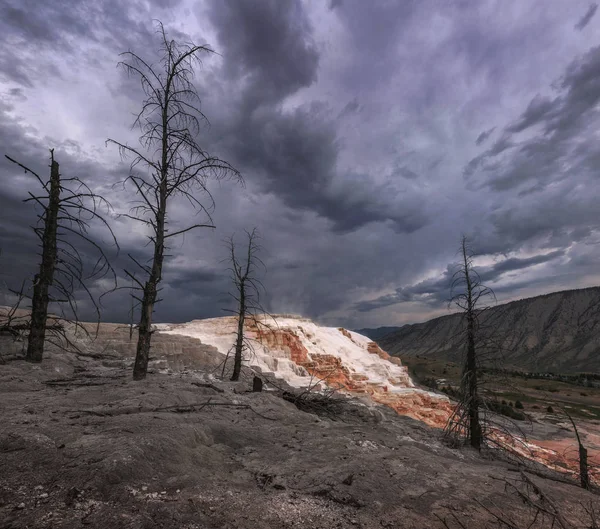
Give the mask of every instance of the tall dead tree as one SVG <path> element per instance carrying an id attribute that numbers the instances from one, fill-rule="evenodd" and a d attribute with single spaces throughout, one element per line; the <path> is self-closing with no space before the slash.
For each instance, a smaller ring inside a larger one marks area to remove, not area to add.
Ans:
<path id="1" fill-rule="evenodd" d="M 240 173 L 228 163 L 205 152 L 200 146 L 196 138 L 200 131 L 200 120 L 209 122 L 199 108 L 200 100 L 192 81 L 195 66 L 200 64 L 199 54 L 213 52 L 209 47 L 190 44 L 179 44 L 167 38 L 163 25 L 158 22 L 162 56 L 160 68 L 154 66 L 132 51 L 121 54 L 126 59 L 118 64 L 129 74 L 139 77 L 145 97 L 141 110 L 133 123 L 141 129 L 140 148 L 135 148 L 111 139 L 106 141 L 119 147 L 121 155 L 133 157 L 130 174 L 122 184 L 131 184 L 139 200 L 125 217 L 141 222 L 149 228 L 153 252 L 149 266 L 130 256 L 133 262 L 147 278 L 143 283 L 129 271 L 124 271 L 134 282 L 141 293 L 141 313 L 138 331 L 139 335 L 133 377 L 135 381 L 146 377 L 152 332 L 152 318 L 162 276 L 167 240 L 200 227 L 215 228 L 210 224 L 195 224 L 170 232 L 168 228 L 170 207 L 173 198 L 179 196 L 186 199 L 196 211 L 205 213 L 211 223 L 209 211 L 195 195 L 195 191 L 202 192 L 214 206 L 207 184 L 209 177 L 218 179 L 230 176 L 242 181 Z M 145 172 L 135 173 L 139 165 L 145 168 Z"/>
<path id="2" fill-rule="evenodd" d="M 51 167 L 48 198 L 44 213 L 44 226 L 41 235 L 42 252 L 39 272 L 35 277 L 33 287 L 31 322 L 27 348 L 26 359 L 33 362 L 38 362 L 42 360 L 49 300 L 48 291 L 53 282 L 56 264 L 57 248 L 58 217 L 60 204 L 60 182 L 59 165 L 54 159 L 53 149 L 51 152 Z"/>
<path id="3" fill-rule="evenodd" d="M 446 434 L 460 434 L 467 438 L 470 445 L 479 450 L 483 444 L 484 438 L 480 414 L 483 403 L 479 393 L 478 368 L 478 347 L 479 315 L 481 311 L 479 305 L 482 298 L 488 296 L 493 296 L 493 292 L 482 284 L 480 277 L 473 265 L 473 254 L 469 247 L 467 238 L 463 235 L 460 248 L 461 262 L 453 276 L 451 285 L 452 297 L 450 302 L 459 307 L 463 311 L 464 323 L 463 341 L 465 349 L 465 356 L 461 381 L 459 401 L 446 428 Z"/>
<path id="4" fill-rule="evenodd" d="M 110 226 L 98 211 L 99 207 L 104 206 L 110 210 L 110 204 L 102 197 L 94 193 L 83 181 L 76 177 L 62 178 L 59 171 L 59 165 L 54 156 L 54 150 L 51 149 L 50 177 L 47 182 L 29 168 L 6 155 L 6 158 L 34 176 L 42 186 L 44 193 L 37 195 L 29 192 L 30 197 L 23 202 L 33 202 L 42 209 L 38 216 L 38 225 L 33 228 L 41 243 L 41 261 L 33 282 L 33 294 L 31 298 L 31 314 L 28 326 L 28 339 L 26 359 L 31 362 L 41 362 L 48 328 L 48 307 L 51 302 L 66 303 L 71 313 L 67 316 L 63 310 L 63 316 L 78 323 L 76 291 L 83 290 L 95 308 L 99 319 L 100 315 L 99 308 L 91 292 L 86 284 L 84 279 L 99 279 L 109 273 L 116 279 L 113 269 L 102 247 L 88 235 L 91 221 L 99 221 L 108 231 L 117 249 L 118 244 Z M 97 260 L 89 276 L 84 277 L 85 262 L 77 246 L 83 242 L 97 254 Z M 56 331 L 61 325 L 55 321 L 51 328 Z"/>
<path id="5" fill-rule="evenodd" d="M 229 269 L 235 290 L 235 294 L 230 293 L 236 303 L 237 307 L 234 311 L 237 317 L 237 331 L 235 344 L 234 363 L 233 373 L 231 377 L 232 382 L 239 380 L 244 355 L 244 351 L 247 347 L 247 342 L 244 332 L 244 326 L 247 319 L 254 317 L 260 312 L 265 312 L 260 303 L 260 291 L 264 290 L 264 286 L 256 276 L 258 263 L 264 267 L 262 260 L 257 256 L 262 247 L 257 243 L 260 237 L 255 227 L 251 232 L 245 231 L 248 240 L 244 262 L 236 256 L 234 237 L 232 236 L 226 241 L 230 253 L 229 260 L 231 265 Z"/>

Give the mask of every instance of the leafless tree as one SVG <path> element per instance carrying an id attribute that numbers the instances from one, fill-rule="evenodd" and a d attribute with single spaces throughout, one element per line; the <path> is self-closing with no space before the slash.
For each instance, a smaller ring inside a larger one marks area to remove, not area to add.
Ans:
<path id="1" fill-rule="evenodd" d="M 130 255 L 133 262 L 145 275 L 146 281 L 142 282 L 129 271 L 124 271 L 134 282 L 141 293 L 141 312 L 138 330 L 139 334 L 133 377 L 136 381 L 146 377 L 152 332 L 152 318 L 161 280 L 166 247 L 169 239 L 201 227 L 214 228 L 208 209 L 197 197 L 195 192 L 199 191 L 214 205 L 206 183 L 210 177 L 218 179 L 231 176 L 242 182 L 240 173 L 228 163 L 210 155 L 201 148 L 196 138 L 200 131 L 200 121 L 209 122 L 199 108 L 200 100 L 192 81 L 195 66 L 200 64 L 199 54 L 213 52 L 209 47 L 191 44 L 180 44 L 167 38 L 163 25 L 158 22 L 162 56 L 160 67 L 153 66 L 131 50 L 121 54 L 125 59 L 118 64 L 129 74 L 139 77 L 145 96 L 141 109 L 134 122 L 141 130 L 140 149 L 110 139 L 106 141 L 117 146 L 122 156 L 132 156 L 130 174 L 122 183 L 132 185 L 138 199 L 136 204 L 125 217 L 142 223 L 150 229 L 153 254 L 149 264 L 142 263 Z M 207 214 L 210 224 L 196 223 L 175 231 L 169 231 L 168 226 L 171 201 L 177 196 L 185 198 L 197 212 Z M 140 165 L 145 171 L 135 172 Z"/>
<path id="2" fill-rule="evenodd" d="M 231 277 L 235 290 L 235 294 L 230 293 L 236 303 L 237 307 L 234 311 L 237 317 L 237 331 L 235 344 L 234 365 L 231 381 L 239 380 L 243 359 L 244 350 L 248 347 L 244 332 L 244 326 L 247 319 L 265 312 L 260 301 L 260 292 L 265 288 L 256 275 L 258 265 L 265 266 L 258 255 L 262 247 L 257 243 L 260 237 L 256 227 L 251 232 L 245 231 L 248 240 L 244 261 L 240 260 L 236 254 L 234 237 L 232 235 L 226 242 L 228 247 Z"/>
<path id="3" fill-rule="evenodd" d="M 463 311 L 464 319 L 463 341 L 465 348 L 465 357 L 462 374 L 459 401 L 446 427 L 446 434 L 452 435 L 460 434 L 467 438 L 471 446 L 479 450 L 483 444 L 484 434 L 479 414 L 483 404 L 479 391 L 478 372 L 478 339 L 480 308 L 480 302 L 484 297 L 495 296 L 491 290 L 482 284 L 481 279 L 473 265 L 473 253 L 469 246 L 467 238 L 463 235 L 460 248 L 461 262 L 453 276 L 451 285 L 452 297 L 451 302 Z"/>
<path id="4" fill-rule="evenodd" d="M 585 489 L 590 489 L 590 483 L 588 461 L 588 452 L 582 442 L 578 429 L 574 420 L 567 410 L 563 406 L 562 410 L 568 418 L 574 429 L 578 447 L 579 465 L 579 475 L 581 487 Z"/>
<path id="5" fill-rule="evenodd" d="M 29 197 L 23 202 L 32 202 L 41 208 L 38 218 L 38 225 L 33 228 L 41 243 L 41 259 L 39 271 L 34 277 L 30 319 L 28 323 L 28 339 L 26 359 L 31 362 L 41 362 L 48 329 L 62 333 L 62 324 L 58 318 L 52 317 L 53 323 L 48 325 L 48 309 L 50 302 L 66 305 L 68 310 L 62 310 L 63 318 L 78 324 L 76 290 L 84 291 L 96 310 L 99 323 L 100 315 L 99 307 L 86 283 L 90 279 L 99 279 L 109 274 L 116 282 L 116 275 L 103 248 L 89 236 L 89 230 L 91 221 L 99 221 L 108 231 L 117 249 L 118 244 L 110 226 L 99 212 L 99 208 L 106 207 L 110 211 L 110 204 L 102 197 L 96 194 L 78 177 L 62 178 L 59 171 L 59 165 L 51 148 L 50 178 L 47 182 L 29 168 L 6 155 L 7 159 L 35 177 L 44 190 L 40 195 L 29 192 Z M 86 276 L 84 258 L 79 248 L 82 244 L 95 253 L 97 260 L 90 274 Z"/>

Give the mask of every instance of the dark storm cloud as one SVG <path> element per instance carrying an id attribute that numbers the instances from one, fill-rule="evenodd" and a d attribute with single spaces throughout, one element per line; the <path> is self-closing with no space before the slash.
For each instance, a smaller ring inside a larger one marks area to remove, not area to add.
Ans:
<path id="1" fill-rule="evenodd" d="M 236 165 L 247 182 L 243 190 L 228 182 L 210 186 L 215 198 L 215 230 L 200 230 L 172 243 L 166 265 L 156 320 L 177 321 L 220 315 L 231 306 L 222 239 L 256 225 L 264 236 L 267 292 L 264 299 L 270 310 L 301 313 L 332 325 L 395 324 L 427 317 L 449 297 L 449 262 L 456 259 L 455 246 L 461 231 L 472 233 L 476 252 L 506 257 L 479 272 L 509 297 L 516 273 L 524 277 L 519 289 L 534 285 L 552 290 L 552 279 L 540 281 L 542 273 L 556 278 L 556 285 L 569 284 L 568 265 L 590 278 L 594 256 L 590 243 L 597 234 L 597 168 L 600 164 L 600 150 L 595 144 L 598 60 L 592 51 L 573 61 L 585 48 L 584 33 L 572 29 L 589 5 L 583 0 L 551 2 L 543 13 L 525 1 L 507 0 L 509 8 L 500 10 L 495 2 L 397 2 L 266 0 L 173 0 L 21 2 L 9 0 L 0 18 L 0 101 L 12 107 L 0 117 L 0 142 L 9 154 L 47 173 L 47 146 L 55 145 L 64 173 L 90 177 L 114 202 L 119 212 L 127 211 L 131 190 L 110 186 L 127 174 L 127 163 L 118 165 L 116 153 L 102 144 L 107 136 L 135 143 L 137 134 L 127 132 L 141 101 L 139 83 L 114 68 L 119 52 L 132 49 L 155 63 L 159 60 L 153 18 L 162 19 L 171 37 L 208 44 L 221 55 L 205 55 L 195 78 L 211 127 L 201 132 L 201 144 L 210 152 Z M 11 277 L 25 271 L 37 241 L 28 237 L 28 214 L 19 200 L 30 181 L 0 162 L 0 178 L 10 183 L 0 189 L 0 246 L 12 248 L 0 258 L 11 259 Z M 121 270 L 133 268 L 128 253 L 143 261 L 151 256 L 143 228 L 115 216 L 111 219 L 123 249 L 114 263 L 123 285 L 130 284 Z M 106 319 L 126 321 L 130 301 L 127 290 L 104 297 Z M 172 211 L 174 226 L 190 220 L 190 207 L 178 202 Z"/>
<path id="2" fill-rule="evenodd" d="M 175 271 L 175 273 L 171 274 L 168 265 L 165 269 L 165 279 L 171 288 L 194 289 L 198 287 L 204 287 L 206 283 L 223 282 L 227 281 L 227 273 L 219 272 L 212 270 L 199 270 Z"/>
<path id="3" fill-rule="evenodd" d="M 357 303 L 354 308 L 360 312 L 368 312 L 377 309 L 386 307 L 400 303 L 418 301 L 431 304 L 438 305 L 449 300 L 451 295 L 450 290 L 453 275 L 458 265 L 454 264 L 448 266 L 444 272 L 439 277 L 427 279 L 415 285 L 398 288 L 394 293 L 382 296 L 373 300 L 369 300 Z"/>
<path id="4" fill-rule="evenodd" d="M 302 87 L 309 86 L 316 78 L 319 56 L 312 39 L 311 28 L 300 0 L 266 0 L 259 2 L 248 0 L 211 1 L 209 12 L 210 18 L 216 29 L 226 62 L 226 68 L 233 79 L 249 76 L 247 80 L 251 86 L 246 94 L 249 104 L 272 103 Z"/>
<path id="5" fill-rule="evenodd" d="M 454 275 L 458 269 L 459 265 L 455 263 L 449 265 L 439 277 L 427 279 L 415 285 L 400 288 L 394 293 L 372 300 L 356 303 L 355 308 L 361 312 L 365 312 L 399 303 L 419 301 L 436 306 L 449 301 L 453 294 L 451 288 Z M 565 255 L 565 251 L 559 250 L 526 258 L 519 258 L 513 257 L 505 259 L 491 266 L 474 268 L 483 283 L 492 283 L 497 281 L 505 274 L 516 271 L 526 269 L 533 266 L 550 262 Z M 536 278 L 520 282 L 519 288 L 540 283 Z"/>
<path id="6" fill-rule="evenodd" d="M 493 127 L 489 129 L 480 133 L 475 142 L 477 146 L 481 145 L 482 144 L 489 138 L 496 128 L 497 127 Z"/>
<path id="7" fill-rule="evenodd" d="M 230 151 L 237 165 L 260 182 L 265 192 L 273 193 L 292 208 L 311 210 L 330 220 L 336 232 L 352 231 L 372 222 L 391 222 L 397 232 L 413 232 L 427 223 L 426 215 L 413 202 L 399 205 L 393 189 L 372 183 L 368 175 L 354 176 L 340 173 L 338 166 L 338 151 L 337 124 L 327 106 L 315 101 L 287 111 L 276 104 L 279 100 L 313 84 L 317 78 L 319 55 L 313 42 L 312 29 L 306 17 L 302 3 L 297 0 L 276 1 L 271 0 L 258 3 L 247 1 L 210 2 L 209 14 L 217 32 L 224 57 L 236 57 L 225 68 L 230 79 L 243 87 L 236 114 L 227 132 Z M 354 101 L 345 106 L 345 113 L 357 112 L 359 105 Z"/>
<path id="8" fill-rule="evenodd" d="M 527 201 L 527 205 L 512 205 L 489 215 L 493 232 L 480 231 L 473 237 L 479 252 L 492 254 L 511 252 L 529 242 L 536 242 L 540 248 L 567 248 L 571 243 L 583 242 L 590 237 L 592 230 L 600 228 L 600 221 L 596 213 L 598 196 L 592 192 L 585 196 L 571 189 L 567 180 L 552 194 L 547 193 L 543 201 L 536 199 L 536 194 L 521 198 Z"/>
<path id="9" fill-rule="evenodd" d="M 553 101 L 549 98 L 543 97 L 536 95 L 532 100 L 518 121 L 518 122 L 506 129 L 510 133 L 520 132 L 538 123 L 552 111 L 553 107 Z"/>
<path id="10" fill-rule="evenodd" d="M 340 80 L 345 88 L 356 94 L 368 93 L 374 86 L 385 86 L 397 72 L 390 67 L 392 63 L 401 68 L 403 63 L 398 64 L 399 49 L 397 47 L 401 38 L 413 21 L 413 16 L 419 9 L 419 2 L 408 0 L 401 2 L 366 2 L 359 0 L 344 0 L 337 2 L 331 2 L 330 7 L 344 26 L 345 36 L 343 43 L 345 54 L 351 58 L 352 67 L 345 69 Z M 420 90 L 422 100 L 428 100 L 432 94 L 429 83 Z M 411 50 L 415 61 L 419 61 L 419 48 L 414 46 Z M 422 7 L 427 11 L 427 5 Z"/>
<path id="11" fill-rule="evenodd" d="M 413 171 L 407 167 L 403 166 L 398 169 L 399 174 L 404 178 L 406 178 L 410 180 L 418 179 L 418 174 Z"/>
<path id="12" fill-rule="evenodd" d="M 36 211 L 33 204 L 24 204 L 23 200 L 28 198 L 27 189 L 34 192 L 39 188 L 34 176 L 29 175 L 5 158 L 5 154 L 29 167 L 40 175 L 44 175 L 47 164 L 43 162 L 48 159 L 48 150 L 43 148 L 40 143 L 27 137 L 28 129 L 9 117 L 8 113 L 14 109 L 8 104 L 0 103 L 0 144 L 2 148 L 0 155 L 0 213 L 0 247 L 2 251 L 1 279 L 13 289 L 18 289 L 23 278 L 32 273 L 35 267 L 32 257 L 38 253 L 38 240 L 30 228 L 36 224 Z"/>
<path id="13" fill-rule="evenodd" d="M 359 102 L 355 99 L 346 104 L 346 105 L 343 110 L 339 113 L 338 119 L 341 118 L 360 112 L 361 108 Z"/>
<path id="14" fill-rule="evenodd" d="M 565 255 L 565 250 L 558 250 L 549 253 L 535 256 L 528 258 L 518 258 L 514 257 L 503 260 L 490 267 L 482 268 L 479 275 L 483 281 L 496 281 L 501 274 L 518 270 L 521 270 L 532 266 L 545 263 Z"/>
<path id="15" fill-rule="evenodd" d="M 417 204 L 403 204 L 397 192 L 381 184 L 374 184 L 367 175 L 340 174 L 337 165 L 338 148 L 334 123 L 321 116 L 319 106 L 312 104 L 287 113 L 276 109 L 263 110 L 254 112 L 243 126 L 236 127 L 236 141 L 232 150 L 237 164 L 249 171 L 255 171 L 264 190 L 273 193 L 292 208 L 311 210 L 332 221 L 335 230 L 341 232 L 351 231 L 371 222 L 383 222 L 390 221 L 398 232 L 411 232 L 423 226 L 427 220 Z"/>
<path id="16" fill-rule="evenodd" d="M 88 0 L 60 0 L 49 2 L 39 2 L 35 0 L 8 0 L 0 10 L 0 79 L 13 82 L 28 87 L 33 87 L 37 80 L 62 75 L 58 66 L 61 57 L 69 56 L 77 49 L 81 41 L 91 42 L 120 51 L 142 44 L 146 48 L 152 41 L 151 15 L 143 2 L 135 1 L 124 3 L 117 0 L 106 0 L 99 2 Z M 44 57 L 44 61 L 36 60 L 40 55 Z"/>
<path id="17" fill-rule="evenodd" d="M 38 174 L 43 181 L 47 181 L 49 174 L 49 150 L 32 133 L 31 127 L 24 126 L 9 115 L 10 106 L 0 104 L 0 144 L 3 148 L 0 161 L 0 180 L 3 184 L 0 188 L 0 248 L 2 249 L 0 275 L 0 280 L 9 289 L 18 290 L 25 279 L 28 289 L 31 285 L 30 281 L 39 266 L 39 239 L 31 228 L 39 224 L 38 216 L 42 209 L 32 201 L 24 203 L 31 193 L 36 196 L 44 194 L 36 178 L 5 158 L 5 153 Z M 62 178 L 80 177 L 102 195 L 109 196 L 104 191 L 116 177 L 105 168 L 76 154 L 77 150 L 73 141 L 55 144 L 55 159 L 59 162 Z M 91 222 L 89 234 L 105 251 L 117 267 L 120 262 L 114 258 L 116 249 L 112 244 L 110 234 L 98 224 Z M 91 273 L 99 256 L 83 244 L 78 245 L 84 265 L 84 273 Z M 99 207 L 97 211 L 112 223 L 112 216 L 107 209 Z M 94 318 L 92 307 L 88 306 L 80 315 L 85 318 Z M 76 292 L 76 298 L 82 299 L 86 296 L 82 292 Z M 90 281 L 87 285 L 93 290 L 95 281 Z"/>
<path id="18" fill-rule="evenodd" d="M 590 4 L 589 8 L 575 26 L 575 30 L 576 29 L 580 31 L 584 29 L 589 23 L 594 16 L 598 8 L 598 4 L 594 2 L 594 3 Z"/>
<path id="19" fill-rule="evenodd" d="M 536 95 L 518 119 L 504 130 L 502 137 L 491 148 L 469 162 L 465 170 L 465 178 L 471 182 L 477 182 L 476 187 L 486 186 L 496 191 L 507 191 L 534 181 L 539 190 L 574 173 L 578 173 L 583 177 L 590 174 L 600 157 L 600 147 L 589 132 L 598 124 L 597 106 L 600 101 L 600 48 L 596 47 L 571 62 L 564 74 L 555 85 L 560 94 L 552 98 Z M 538 128 L 529 139 L 519 140 L 518 133 Z"/>

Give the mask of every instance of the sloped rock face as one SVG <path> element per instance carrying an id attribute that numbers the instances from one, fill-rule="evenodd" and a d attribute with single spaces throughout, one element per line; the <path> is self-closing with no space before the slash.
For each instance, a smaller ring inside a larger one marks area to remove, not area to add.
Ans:
<path id="1" fill-rule="evenodd" d="M 329 328 L 321 327 L 306 319 L 286 316 L 280 317 L 275 316 L 273 321 L 248 322 L 245 335 L 252 340 L 253 352 L 248 355 L 247 363 L 286 380 L 291 386 L 302 387 L 324 385 L 345 392 L 361 396 L 390 407 L 400 414 L 408 416 L 436 427 L 444 427 L 451 411 L 451 404 L 446 397 L 416 388 L 400 360 L 389 355 L 368 338 L 342 328 Z M 188 324 L 166 326 L 160 334 L 178 334 L 199 338 L 203 343 L 215 346 L 222 354 L 227 354 L 232 344 L 236 326 L 235 317 L 192 321 Z"/>
<path id="2" fill-rule="evenodd" d="M 493 307 L 480 317 L 482 333 L 489 333 L 503 353 L 502 364 L 534 371 L 574 372 L 583 371 L 600 371 L 600 286 L 584 289 L 563 291 L 521 300 Z M 392 355 L 411 356 L 424 356 L 435 359 L 460 361 L 463 349 L 458 339 L 461 328 L 461 314 L 451 314 L 422 323 L 405 326 L 378 339 L 378 343 Z"/>

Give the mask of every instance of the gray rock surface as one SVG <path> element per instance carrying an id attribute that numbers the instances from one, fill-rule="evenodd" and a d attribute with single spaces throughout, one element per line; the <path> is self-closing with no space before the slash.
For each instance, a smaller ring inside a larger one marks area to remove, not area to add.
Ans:
<path id="1" fill-rule="evenodd" d="M 383 407 L 370 407 L 355 401 L 346 401 L 336 421 L 301 411 L 272 389 L 258 393 L 251 393 L 252 372 L 244 372 L 244 380 L 236 385 L 214 376 L 222 359 L 201 342 L 155 335 L 151 372 L 145 381 L 131 381 L 132 350 L 122 331 L 105 327 L 98 341 L 82 347 L 81 353 L 67 353 L 50 347 L 41 366 L 13 358 L 0 366 L 0 528 L 196 528 L 414 528 L 443 527 L 437 517 L 458 516 L 468 528 L 486 527 L 493 517 L 475 502 L 476 498 L 491 509 L 503 509 L 516 519 L 529 520 L 530 511 L 505 489 L 504 480 L 516 477 L 513 465 L 465 450 L 450 449 L 441 442 L 440 432 Z M 582 502 L 595 497 L 572 485 L 532 476 L 568 515 L 578 519 Z"/>

